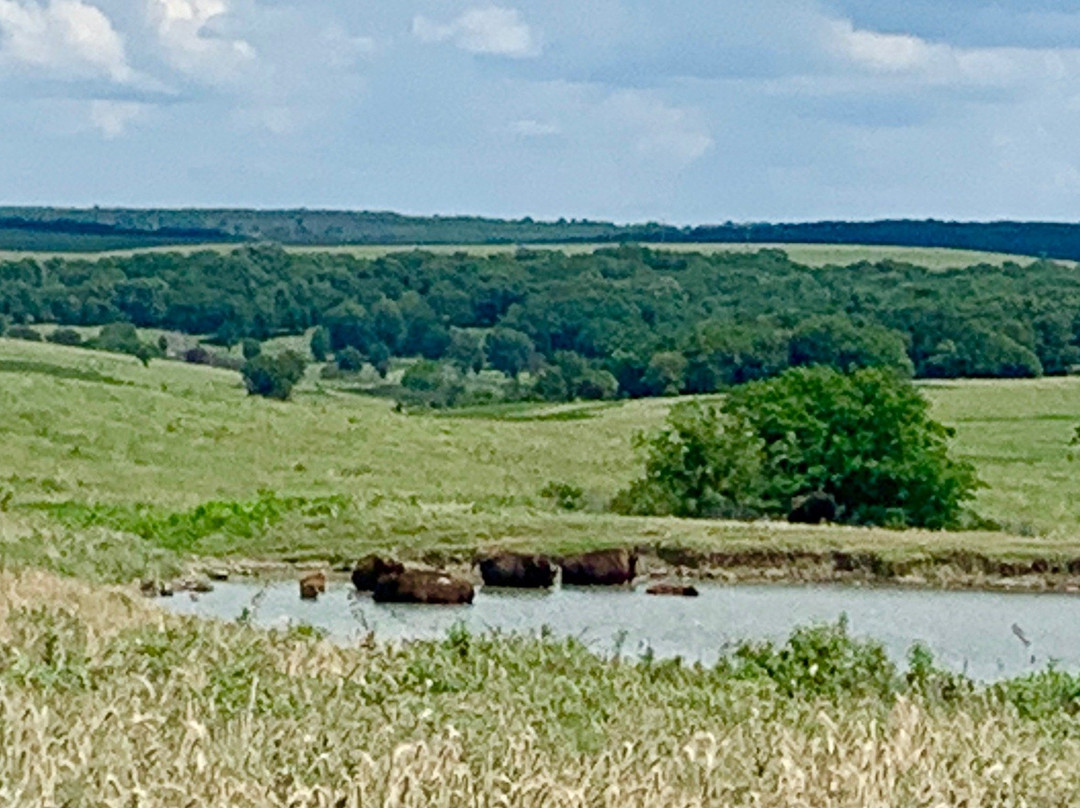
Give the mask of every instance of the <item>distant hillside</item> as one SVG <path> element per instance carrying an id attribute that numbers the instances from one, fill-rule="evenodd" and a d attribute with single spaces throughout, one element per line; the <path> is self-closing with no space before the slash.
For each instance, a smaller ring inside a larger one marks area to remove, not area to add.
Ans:
<path id="1" fill-rule="evenodd" d="M 535 221 L 531 219 L 508 220 L 461 216 L 410 217 L 390 212 L 289 210 L 191 209 L 89 209 L 0 207 L 0 250 L 91 251 L 203 243 L 273 242 L 289 245 L 350 245 L 531 244 L 631 242 L 668 243 L 766 243 L 852 244 L 954 248 L 1078 260 L 1080 256 L 1080 224 L 1040 222 L 952 222 L 933 220 L 832 221 L 808 223 L 730 223 L 680 228 L 651 223 L 625 225 L 585 220 Z"/>

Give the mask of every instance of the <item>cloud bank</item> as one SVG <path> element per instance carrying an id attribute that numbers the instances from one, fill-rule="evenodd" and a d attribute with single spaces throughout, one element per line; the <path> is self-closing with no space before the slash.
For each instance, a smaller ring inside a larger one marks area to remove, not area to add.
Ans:
<path id="1" fill-rule="evenodd" d="M 520 0 L 495 4 L 464 0 L 419 0 L 393 4 L 301 3 L 297 0 L 0 0 L 0 92 L 12 102 L 0 106 L 0 180 L 13 203 L 150 204 L 366 207 L 407 211 L 688 221 L 909 215 L 959 217 L 1075 218 L 1080 202 L 1080 14 L 1050 0 L 914 0 L 906 5 L 873 0 L 783 0 L 654 3 L 646 0 Z"/>

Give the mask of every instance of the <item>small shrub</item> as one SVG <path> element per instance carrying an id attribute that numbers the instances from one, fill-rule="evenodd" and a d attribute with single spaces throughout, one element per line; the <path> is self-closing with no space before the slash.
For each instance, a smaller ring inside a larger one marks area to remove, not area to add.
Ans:
<path id="1" fill-rule="evenodd" d="M 83 340 L 79 332 L 69 328 L 59 328 L 47 335 L 46 339 L 50 342 L 57 344 L 69 346 L 79 346 L 83 344 Z"/>
<path id="2" fill-rule="evenodd" d="M 101 328 L 98 336 L 90 342 L 95 349 L 117 353 L 124 353 L 134 355 L 141 345 L 135 326 L 127 322 L 119 322 L 105 325 Z"/>
<path id="3" fill-rule="evenodd" d="M 381 378 L 386 378 L 390 368 L 391 352 L 385 343 L 379 342 L 371 346 L 369 354 L 369 360 Z"/>
<path id="4" fill-rule="evenodd" d="M 404 374 L 401 381 L 402 386 L 408 390 L 419 392 L 428 392 L 436 390 L 442 383 L 444 378 L 443 369 L 439 363 L 428 360 L 424 360 L 414 363 Z"/>
<path id="5" fill-rule="evenodd" d="M 183 357 L 184 361 L 192 364 L 205 365 L 211 365 L 213 361 L 213 353 L 202 345 L 197 345 L 184 352 Z"/>
<path id="6" fill-rule="evenodd" d="M 9 338 L 35 342 L 42 342 L 42 337 L 40 332 L 28 326 L 22 325 L 12 325 L 7 330 L 5 335 Z"/>
<path id="7" fill-rule="evenodd" d="M 618 391 L 618 383 L 614 376 L 606 370 L 590 369 L 577 381 L 574 391 L 578 397 L 587 400 L 604 400 L 614 398 Z"/>
<path id="8" fill-rule="evenodd" d="M 1080 712 L 1080 677 L 1057 669 L 1051 666 L 1048 670 L 999 683 L 992 688 L 992 692 L 997 699 L 1014 706 L 1021 717 L 1042 722 L 1048 722 L 1056 718 L 1074 719 Z"/>
<path id="9" fill-rule="evenodd" d="M 542 488 L 540 492 L 541 496 L 552 501 L 559 509 L 574 511 L 583 509 L 585 505 L 583 488 L 567 483 L 551 481 Z"/>
<path id="10" fill-rule="evenodd" d="M 678 404 L 671 409 L 666 426 L 652 435 L 638 435 L 637 446 L 645 455 L 645 476 L 618 494 L 611 505 L 615 512 L 644 515 L 673 515 L 683 517 L 733 517 L 753 515 L 761 508 L 763 444 L 744 419 L 723 412 L 713 405 L 691 401 Z"/>
<path id="11" fill-rule="evenodd" d="M 86 342 L 88 346 L 98 350 L 131 355 L 137 357 L 144 365 L 148 365 L 151 359 L 162 356 L 162 352 L 156 343 L 143 342 L 139 337 L 135 326 L 127 321 L 104 325 L 96 337 Z"/>
<path id="12" fill-rule="evenodd" d="M 785 643 L 779 647 L 768 641 L 742 643 L 718 663 L 719 671 L 743 679 L 770 679 L 784 695 L 790 697 L 840 699 L 844 697 L 875 697 L 889 700 L 899 691 L 901 683 L 897 668 L 878 641 L 853 639 L 848 632 L 847 619 L 843 617 L 835 624 L 797 628 Z"/>
<path id="13" fill-rule="evenodd" d="M 335 362 L 339 370 L 346 372 L 358 372 L 364 367 L 365 359 L 362 353 L 354 347 L 348 346 L 337 352 L 335 356 Z"/>
<path id="14" fill-rule="evenodd" d="M 310 342 L 310 351 L 315 361 L 320 362 L 325 362 L 332 348 L 330 333 L 327 328 L 323 326 L 319 326 L 313 331 Z"/>
<path id="15" fill-rule="evenodd" d="M 245 360 L 251 360 L 258 356 L 262 353 L 262 346 L 258 340 L 251 338 L 244 338 L 241 342 L 241 346 L 242 354 Z"/>
<path id="16" fill-rule="evenodd" d="M 287 351 L 276 356 L 262 355 L 246 362 L 241 370 L 249 394 L 282 400 L 288 399 L 295 384 L 303 377 L 306 364 L 304 358 L 294 351 Z"/>

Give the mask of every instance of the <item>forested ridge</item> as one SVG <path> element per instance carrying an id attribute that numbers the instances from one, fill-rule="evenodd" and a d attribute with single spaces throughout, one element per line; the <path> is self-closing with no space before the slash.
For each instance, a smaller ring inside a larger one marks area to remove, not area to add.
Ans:
<path id="1" fill-rule="evenodd" d="M 209 251 L 186 255 L 150 253 L 96 260 L 25 260 L 0 262 L 0 315 L 10 324 L 100 325 L 117 322 L 211 336 L 224 343 L 298 333 L 320 325 L 318 353 L 337 353 L 344 361 L 385 364 L 389 357 L 425 357 L 466 373 L 489 367 L 516 378 L 527 371 L 536 395 L 545 398 L 632 396 L 707 392 L 780 373 L 789 366 L 823 364 L 845 369 L 886 365 L 920 377 L 1023 377 L 1067 373 L 1080 359 L 1080 271 L 1048 261 L 936 271 L 895 261 L 813 269 L 793 262 L 780 249 L 747 253 L 674 253 L 626 245 L 577 256 L 548 250 L 482 256 L 414 251 L 367 259 L 344 254 L 288 252 L 278 247 L 248 246 L 225 254 Z"/>
<path id="2" fill-rule="evenodd" d="M 800 223 L 727 223 L 677 227 L 654 222 L 623 224 L 583 219 L 540 221 L 527 217 L 515 220 L 468 216 L 411 216 L 381 211 L 206 209 L 155 209 L 19 207 L 0 207 L 0 250 L 94 251 L 179 244 L 265 242 L 298 245 L 365 245 L 603 243 L 799 243 L 880 245 L 957 248 L 1074 260 L 1080 259 L 1080 224 L 1053 222 L 961 222 L 930 220 L 828 221 Z"/>

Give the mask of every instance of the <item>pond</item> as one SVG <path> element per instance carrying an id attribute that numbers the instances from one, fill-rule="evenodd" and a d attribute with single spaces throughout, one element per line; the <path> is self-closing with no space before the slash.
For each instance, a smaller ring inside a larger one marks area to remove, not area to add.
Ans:
<path id="1" fill-rule="evenodd" d="M 834 585 L 726 585 L 698 583 L 699 598 L 647 596 L 642 588 L 557 588 L 549 592 L 480 589 L 472 606 L 436 606 L 377 604 L 347 584 L 333 585 L 317 602 L 300 601 L 296 581 L 279 582 L 222 582 L 213 592 L 193 597 L 184 592 L 158 602 L 172 612 L 234 621 L 248 611 L 254 624 L 271 628 L 303 623 L 326 630 L 335 641 L 350 643 L 372 630 L 378 640 L 442 639 L 456 622 L 477 633 L 493 630 L 535 634 L 546 626 L 556 636 L 575 636 L 599 653 L 636 656 L 650 651 L 656 655 L 712 664 L 725 647 L 745 639 L 784 640 L 796 626 L 834 621 L 846 614 L 852 634 L 879 639 L 897 662 L 903 663 L 912 644 L 919 641 L 931 648 L 938 663 L 981 680 L 993 680 L 1042 669 L 1052 660 L 1066 670 L 1080 671 L 1080 597 L 1071 595 L 849 587 Z M 1014 633 L 1013 625 L 1021 629 L 1028 646 Z"/>

